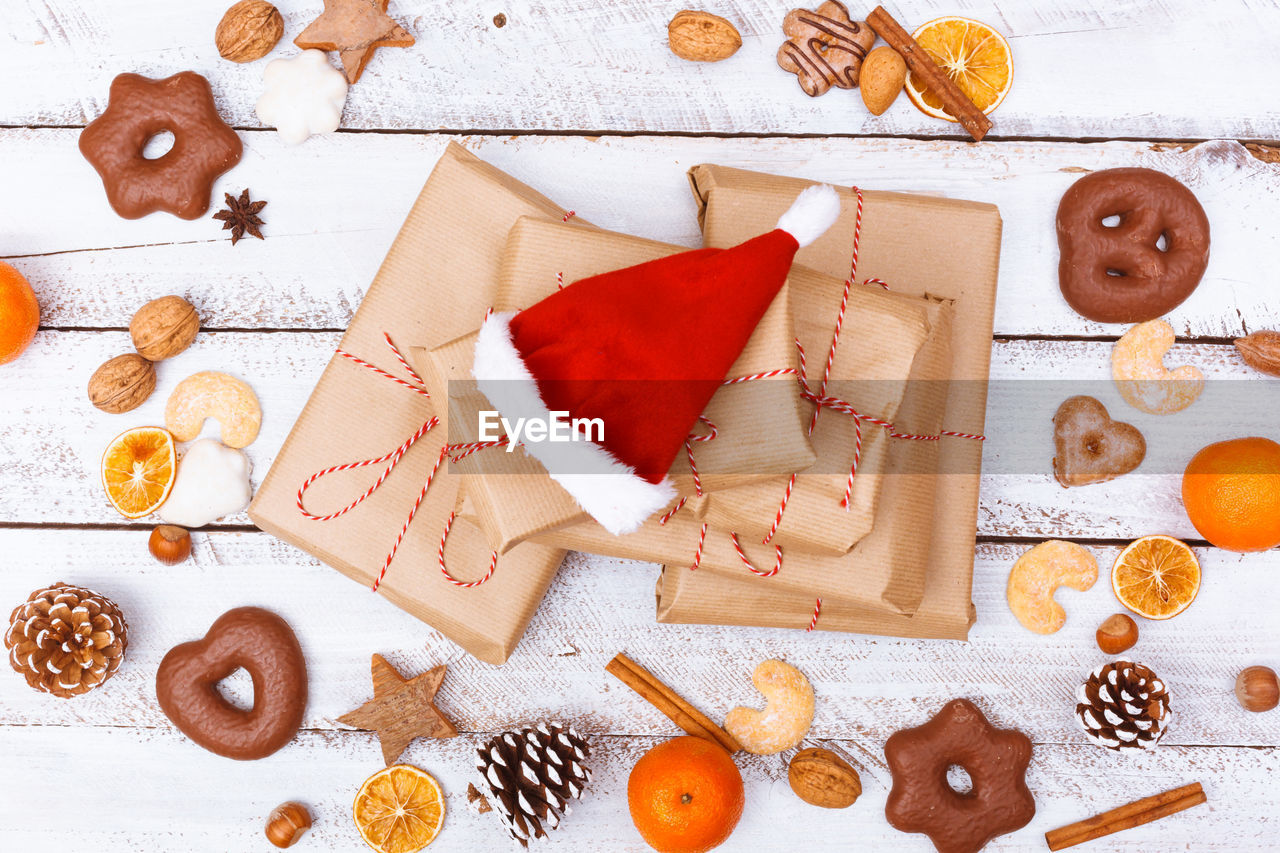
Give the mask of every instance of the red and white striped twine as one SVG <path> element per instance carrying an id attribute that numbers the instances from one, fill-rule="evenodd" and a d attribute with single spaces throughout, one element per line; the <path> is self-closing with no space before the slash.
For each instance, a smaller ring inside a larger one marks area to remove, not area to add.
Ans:
<path id="1" fill-rule="evenodd" d="M 692 564 L 689 566 L 689 570 L 695 570 L 699 567 L 703 554 L 708 527 L 708 525 L 705 521 L 701 526 L 698 543 Z"/>
<path id="2" fill-rule="evenodd" d="M 797 475 L 794 471 L 790 477 L 786 488 L 785 493 L 769 532 L 762 541 L 762 544 L 769 544 L 773 538 L 777 531 L 782 519 L 783 513 L 791 496 L 796 480 Z"/>
<path id="3" fill-rule="evenodd" d="M 700 498 L 704 494 L 699 473 L 696 464 L 693 452 L 692 444 L 698 442 L 709 442 L 716 439 L 718 435 L 718 428 L 704 416 L 699 415 L 698 421 L 705 424 L 710 430 L 709 434 L 704 435 L 692 433 L 688 434 L 684 443 L 685 449 L 695 488 L 696 495 Z M 683 499 L 679 505 L 683 506 Z"/>
<path id="4" fill-rule="evenodd" d="M 333 466 L 313 474 L 304 481 L 297 493 L 297 506 L 303 517 L 316 521 L 328 521 L 338 518 L 353 509 L 374 493 L 383 483 L 394 469 L 406 452 L 425 434 L 439 424 L 438 418 L 432 417 L 427 421 L 397 449 L 381 457 Z M 343 508 L 325 515 L 315 515 L 306 509 L 304 503 L 304 494 L 318 480 L 330 474 L 377 464 L 390 462 L 376 480 L 368 489 Z"/>
<path id="5" fill-rule="evenodd" d="M 659 524 L 665 526 L 670 519 L 681 509 L 684 507 L 688 499 L 687 497 L 681 497 L 673 507 L 659 519 Z"/>
<path id="6" fill-rule="evenodd" d="M 451 461 L 456 464 L 482 449 L 493 447 L 503 447 L 509 445 L 510 441 L 509 436 L 505 436 L 496 440 L 471 442 L 467 443 L 447 445 L 446 450 L 451 454 L 459 454 L 451 456 Z"/>
<path id="7" fill-rule="evenodd" d="M 456 512 L 451 512 L 447 518 L 438 549 L 438 558 L 440 571 L 449 583 L 461 588 L 472 588 L 482 585 L 493 576 L 499 556 L 496 550 L 492 550 L 490 563 L 486 574 L 478 580 L 466 582 L 456 579 L 447 569 L 445 559 L 445 547 L 453 523 L 456 517 Z"/>
<path id="8" fill-rule="evenodd" d="M 395 450 L 383 456 L 329 467 L 308 477 L 298 489 L 296 502 L 298 509 L 305 518 L 317 521 L 331 521 L 354 509 L 377 491 L 416 442 L 439 424 L 438 417 L 431 417 Z M 331 474 L 386 462 L 386 466 L 374 483 L 351 502 L 337 511 L 323 515 L 314 514 L 305 508 L 305 493 L 317 480 Z M 402 367 L 413 381 L 406 381 L 371 363 L 340 348 L 336 350 L 337 354 L 420 395 L 430 397 L 421 378 L 396 347 L 389 334 L 384 332 L 384 340 Z M 371 588 L 377 592 L 440 467 L 450 452 L 450 445 L 445 445 L 441 451 L 384 561 Z M 493 575 L 497 556 L 495 551 L 488 572 L 481 580 L 464 584 L 453 579 L 443 567 L 443 538 L 440 553 L 442 571 L 450 582 L 462 586 L 476 586 L 486 581 Z M 453 519 L 452 513 L 445 527 L 445 538 Z"/>
<path id="9" fill-rule="evenodd" d="M 737 533 L 732 532 L 729 534 L 733 545 L 740 559 L 749 570 L 756 575 L 762 577 L 772 577 L 776 575 L 780 569 L 782 564 L 782 548 L 775 545 L 776 555 L 775 565 L 770 571 L 763 571 L 756 568 L 752 563 L 743 550 L 739 541 Z"/>
<path id="10" fill-rule="evenodd" d="M 821 610 L 822 604 L 822 600 L 819 596 L 816 600 L 815 608 L 812 617 L 808 626 L 805 632 L 811 632 L 815 630 L 817 625 Z"/>
<path id="11" fill-rule="evenodd" d="M 414 383 L 406 381 L 340 348 L 336 349 L 337 354 L 423 396 L 430 397 L 421 378 L 409 364 L 392 341 L 390 335 L 384 332 L 384 339 L 399 362 L 413 379 Z"/>

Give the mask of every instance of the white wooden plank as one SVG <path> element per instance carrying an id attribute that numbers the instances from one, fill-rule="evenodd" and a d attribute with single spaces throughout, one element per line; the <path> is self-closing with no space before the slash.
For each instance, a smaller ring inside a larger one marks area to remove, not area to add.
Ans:
<path id="1" fill-rule="evenodd" d="M 513 0 L 500 4 L 395 0 L 390 9 L 418 38 L 414 48 L 380 50 L 348 98 L 345 128 L 533 130 L 547 129 L 670 132 L 957 135 L 957 126 L 925 117 L 903 97 L 881 118 L 868 115 L 857 92 L 837 91 L 811 100 L 775 62 L 786 7 L 760 0 L 725 1 L 714 10 L 737 22 L 745 44 L 726 62 L 708 65 L 678 61 L 666 47 L 666 25 L 680 4 L 630 1 L 601 6 L 576 0 Z M 1234 0 L 1215 3 L 1210 18 L 1196 0 L 1168 0 L 1160 4 L 968 2 L 959 6 L 945 0 L 901 0 L 892 10 L 909 29 L 941 15 L 966 14 L 998 27 L 1010 39 L 1016 66 L 1014 89 L 996 113 L 993 134 L 1006 136 L 1200 138 L 1223 137 L 1280 138 L 1280 109 L 1261 94 L 1280 69 L 1274 46 L 1276 8 Z M 0 6 L 0 73 L 7 84 L 0 94 L 0 124 L 81 125 L 102 111 L 111 77 L 125 70 L 160 76 L 191 68 L 210 77 L 226 118 L 238 126 L 259 127 L 253 112 L 266 59 L 240 67 L 217 57 L 212 32 L 227 3 L 216 0 L 166 5 L 134 0 L 90 4 L 64 0 L 27 0 Z M 319 1 L 284 5 L 287 38 L 272 57 L 296 53 L 290 41 L 319 11 Z M 508 24 L 497 29 L 491 19 L 504 11 Z"/>
<path id="2" fill-rule="evenodd" d="M 1180 473 L 1194 451 L 1213 440 L 1255 434 L 1280 438 L 1272 413 L 1280 403 L 1280 384 L 1245 367 L 1232 346 L 1219 344 L 1179 345 L 1169 357 L 1168 364 L 1196 364 L 1213 380 L 1200 403 L 1173 417 L 1146 416 L 1122 403 L 1109 379 L 1110 342 L 998 341 L 993 348 L 993 377 L 979 533 L 994 536 L 1041 536 L 1126 539 L 1157 531 L 1198 538 L 1180 506 Z M 199 370 L 220 369 L 243 377 L 257 389 L 265 411 L 261 435 L 246 451 L 254 465 L 254 484 L 261 481 L 339 339 L 338 333 L 203 333 L 189 351 L 160 365 L 158 390 L 142 408 L 124 415 L 105 415 L 88 404 L 85 388 L 90 374 L 101 362 L 128 349 L 127 332 L 40 332 L 24 357 L 0 370 L 0 399 L 13 401 L 0 415 L 0 469 L 9 472 L 0 495 L 0 522 L 124 524 L 100 493 L 99 466 L 100 454 L 112 437 L 133 425 L 162 424 L 166 396 L 181 379 Z M 1101 398 L 1116 418 L 1135 422 L 1148 438 L 1149 458 L 1136 473 L 1105 484 L 1065 490 L 1052 478 L 1052 416 L 1061 400 L 1079 392 Z M 348 473 L 353 491 L 377 474 Z M 225 523 L 247 524 L 247 516 L 237 514 Z M 332 464 L 356 460 L 335 457 Z M 205 430 L 217 434 L 212 421 Z"/>
<path id="3" fill-rule="evenodd" d="M 170 731 L 130 728 L 5 727 L 0 727 L 0 746 L 15 771 L 0 776 L 0 830 L 13 850 L 91 849 L 108 853 L 139 853 L 154 850 L 215 851 L 268 849 L 260 834 L 268 811 L 287 798 L 306 802 L 316 823 L 299 844 L 316 851 L 354 851 L 362 847 L 350 816 L 351 802 L 362 780 L 381 766 L 376 751 L 358 736 L 309 733 L 265 761 L 238 764 L 202 751 Z M 1037 746 L 1027 781 L 1037 801 L 1037 815 L 1028 826 L 983 848 L 992 851 L 1043 851 L 1043 832 L 1137 798 L 1192 781 L 1202 781 L 1210 804 L 1104 840 L 1094 848 L 1124 853 L 1182 849 L 1220 853 L 1271 850 L 1278 823 L 1269 781 L 1280 768 L 1280 750 L 1166 747 L 1126 761 L 1097 748 Z M 846 839 L 857 837 L 857 848 L 914 853 L 934 850 L 924 836 L 900 833 L 889 826 L 882 813 L 890 782 L 879 745 L 829 742 L 850 757 L 860 772 L 864 793 L 848 810 L 825 810 L 803 804 L 788 788 L 784 757 L 740 756 L 747 802 L 742 821 L 721 852 L 851 849 Z M 656 740 L 596 736 L 591 762 L 593 780 L 582 800 L 540 849 L 640 852 L 648 850 L 629 820 L 625 786 L 631 767 Z M 446 795 L 446 819 L 432 851 L 507 850 L 507 837 L 496 815 L 469 812 L 465 792 L 474 771 L 472 759 L 483 737 L 464 736 L 452 741 L 414 744 L 405 757 L 437 777 Z M 51 819 L 69 791 L 76 792 L 76 820 Z M 903 725 L 922 722 L 922 714 L 902 718 Z M 997 718 L 1005 726 L 1018 720 Z"/>
<path id="4" fill-rule="evenodd" d="M 1280 327 L 1280 309 L 1265 271 L 1280 267 L 1280 242 L 1268 224 L 1280 218 L 1280 163 L 1262 163 L 1235 142 L 1211 142 L 1190 150 L 1144 143 L 1007 143 L 979 146 L 951 142 L 872 139 L 696 139 L 678 138 L 486 137 L 461 140 L 475 152 L 604 227 L 693 247 L 700 239 L 684 171 L 698 163 L 711 162 L 851 184 L 988 201 L 1000 206 L 1005 228 L 995 332 L 1012 335 L 1118 335 L 1123 327 L 1089 322 L 1069 309 L 1058 290 L 1054 215 L 1059 196 L 1085 171 L 1122 166 L 1145 166 L 1165 171 L 1188 183 L 1204 204 L 1212 222 L 1215 243 L 1203 285 L 1169 318 L 1181 336 L 1233 336 L 1256 329 Z M 190 295 L 211 328 L 345 328 L 420 187 L 447 141 L 447 137 L 392 134 L 351 134 L 312 139 L 299 148 L 283 148 L 272 133 L 246 133 L 246 159 L 217 183 L 215 197 L 247 187 L 266 201 L 267 241 L 245 240 L 233 248 L 215 221 L 187 222 L 159 213 L 138 221 L 121 220 L 109 210 L 97 176 L 76 150 L 76 130 L 0 130 L 0 179 L 8 197 L 22 200 L 23 212 L 0 239 L 0 257 L 8 257 L 30 277 L 42 300 L 46 326 L 124 327 L 135 309 L 149 298 L 177 291 Z"/>
<path id="5" fill-rule="evenodd" d="M 1105 657 L 1094 646 L 1093 631 L 1117 606 L 1107 579 L 1118 548 L 1094 547 L 1103 578 L 1089 593 L 1063 592 L 1069 622 L 1056 636 L 1033 636 L 1016 622 L 1003 599 L 1008 570 L 1024 546 L 983 544 L 977 552 L 974 600 L 980 617 L 968 643 L 898 640 L 814 632 L 654 624 L 653 566 L 579 555 L 567 561 L 514 657 L 502 668 L 478 663 L 438 634 L 311 558 L 260 533 L 197 534 L 194 561 L 166 569 L 149 558 L 142 531 L 0 530 L 0 605 L 13 606 L 35 589 L 59 579 L 86 585 L 114 598 L 131 624 L 128 657 L 120 673 L 103 689 L 67 702 L 31 690 L 14 673 L 0 672 L 0 725 L 169 727 L 154 700 L 153 675 L 168 647 L 198 636 L 224 610 L 249 603 L 273 608 L 292 623 L 308 656 L 311 693 L 305 726 L 316 729 L 343 729 L 334 720 L 369 697 L 369 654 L 379 651 L 410 674 L 447 660 L 450 666 L 440 704 L 464 731 L 489 731 L 552 713 L 579 721 L 584 730 L 600 733 L 658 735 L 675 732 L 673 725 L 604 671 L 604 664 L 620 650 L 632 655 L 717 720 L 733 706 L 754 700 L 749 674 L 758 661 L 781 656 L 809 674 L 819 697 L 813 735 L 879 743 L 905 720 L 926 714 L 957 694 L 982 698 L 1040 743 L 1083 744 L 1072 714 L 1074 689 Z M 1166 737 L 1169 744 L 1262 746 L 1280 742 L 1280 716 L 1240 711 L 1231 690 L 1236 672 L 1252 663 L 1280 664 L 1280 637 L 1271 629 L 1280 553 L 1242 556 L 1201 548 L 1206 583 L 1193 607 L 1169 623 L 1142 622 L 1142 639 L 1132 654 L 1157 670 L 1170 684 L 1177 722 Z M 432 567 L 395 564 L 392 571 L 424 571 Z M 233 692 L 248 701 L 247 683 L 238 682 Z"/>

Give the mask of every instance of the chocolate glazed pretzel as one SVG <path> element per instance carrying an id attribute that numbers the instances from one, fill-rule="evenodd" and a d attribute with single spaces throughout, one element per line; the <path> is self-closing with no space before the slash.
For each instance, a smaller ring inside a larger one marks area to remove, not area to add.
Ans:
<path id="1" fill-rule="evenodd" d="M 1096 172 L 1078 180 L 1063 196 L 1057 214 L 1057 230 L 1060 250 L 1059 281 L 1063 295 L 1074 310 L 1089 319 L 1101 322 L 1136 323 L 1158 318 L 1182 303 L 1197 287 L 1207 265 L 1210 244 L 1208 219 L 1197 199 L 1183 184 L 1163 173 L 1145 168 L 1119 168 Z M 1110 227 L 1103 222 L 1110 217 L 1118 217 L 1119 223 Z"/>
<path id="2" fill-rule="evenodd" d="M 834 0 L 827 0 L 815 11 L 795 9 L 784 18 L 783 30 L 789 39 L 778 49 L 777 60 L 779 67 L 796 74 L 803 91 L 812 97 L 824 94 L 833 86 L 853 90 L 858 84 L 860 67 L 876 37 L 865 23 L 852 21 L 846 8 Z"/>

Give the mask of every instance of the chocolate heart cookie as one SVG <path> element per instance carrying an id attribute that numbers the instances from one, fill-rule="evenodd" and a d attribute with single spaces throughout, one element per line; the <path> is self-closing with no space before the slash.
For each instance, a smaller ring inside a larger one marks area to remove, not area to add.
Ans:
<path id="1" fill-rule="evenodd" d="M 267 757 L 290 741 L 301 724 L 307 697 L 307 677 L 304 657 L 294 632 L 283 618 L 262 608 L 242 607 L 231 610 L 217 619 L 203 638 L 174 647 L 164 656 L 156 676 L 157 698 L 164 713 L 186 735 L 206 750 L 237 760 L 249 760 Z M 254 705 L 246 711 L 229 703 L 217 689 L 217 683 L 242 667 L 251 675 L 254 691 Z"/>
<path id="2" fill-rule="evenodd" d="M 1055 477 L 1065 488 L 1109 481 L 1136 469 L 1145 458 L 1146 444 L 1142 433 L 1131 424 L 1113 421 L 1104 405 L 1092 397 L 1076 396 L 1062 402 L 1054 417 L 1056 454 L 1053 463 Z"/>

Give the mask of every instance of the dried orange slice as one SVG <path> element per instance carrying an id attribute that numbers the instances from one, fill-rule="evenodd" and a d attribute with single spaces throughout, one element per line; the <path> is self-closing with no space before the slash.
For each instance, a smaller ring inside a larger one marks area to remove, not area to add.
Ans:
<path id="1" fill-rule="evenodd" d="M 983 113 L 990 113 L 1000 104 L 1010 90 L 1014 73 L 1011 49 L 1006 39 L 990 26 L 968 18 L 949 16 L 932 20 L 917 29 L 912 36 Z M 929 116 L 953 122 L 958 121 L 944 109 L 942 100 L 927 88 L 922 78 L 911 71 L 905 85 L 908 97 L 915 106 Z"/>
<path id="2" fill-rule="evenodd" d="M 1138 539 L 1125 548 L 1117 558 L 1112 570 L 1112 584 L 1115 595 L 1124 606 L 1141 616 L 1155 620 L 1169 619 L 1185 610 L 1195 599 L 1201 583 L 1201 567 L 1191 548 L 1181 541 L 1165 535 L 1153 535 Z"/>
<path id="3" fill-rule="evenodd" d="M 437 781 L 429 774 L 413 766 L 401 764 L 388 767 L 370 776 L 361 787 L 354 801 L 354 820 L 363 840 L 377 853 L 413 853 L 426 847 L 436 838 L 444 819 L 445 805 L 443 795 Z"/>
<path id="4" fill-rule="evenodd" d="M 176 449 L 172 436 L 167 430 L 157 427 L 139 427 L 122 433 L 110 442 L 101 459 L 101 477 L 104 490 L 113 507 L 127 518 L 139 518 L 156 510 L 167 498 L 174 482 L 177 465 Z"/>

